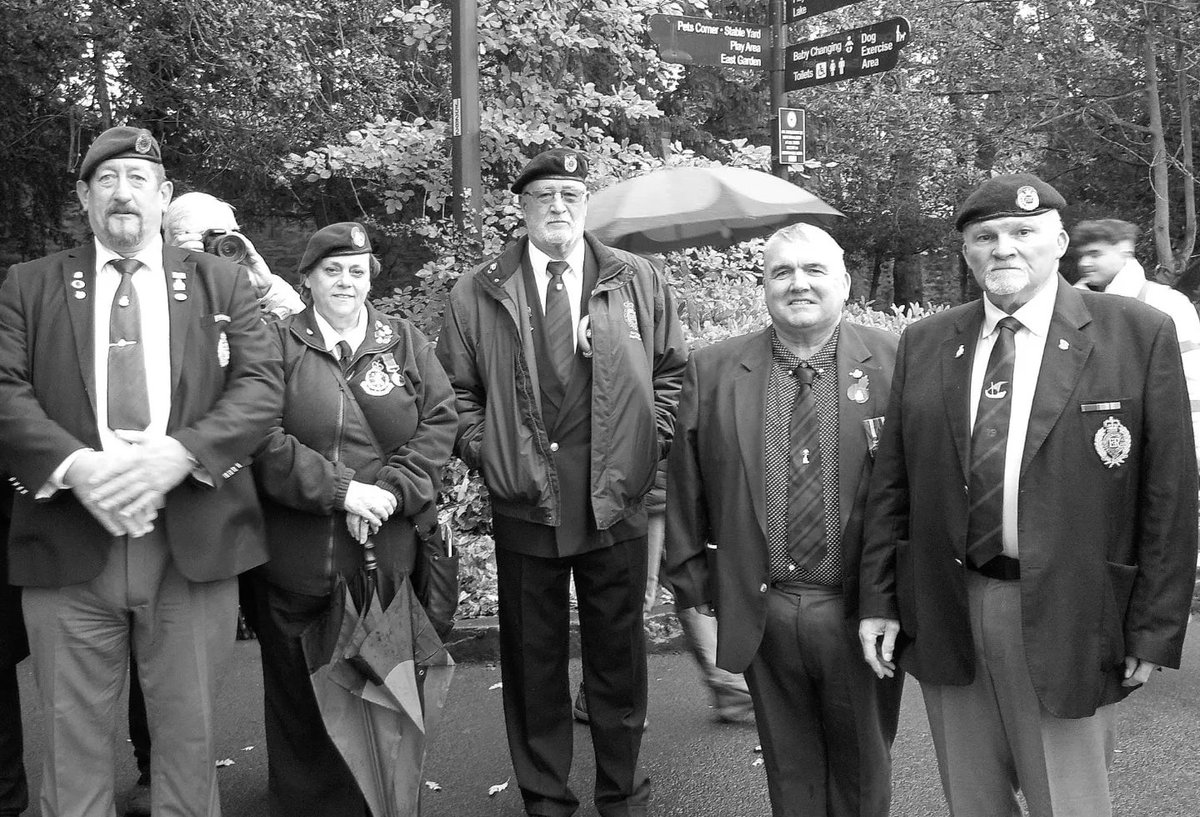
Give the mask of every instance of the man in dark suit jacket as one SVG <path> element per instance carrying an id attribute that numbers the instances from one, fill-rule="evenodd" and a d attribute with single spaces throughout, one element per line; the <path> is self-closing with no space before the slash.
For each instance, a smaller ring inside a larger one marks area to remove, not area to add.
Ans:
<path id="1" fill-rule="evenodd" d="M 986 293 L 984 298 L 908 326 L 901 340 L 890 405 L 871 484 L 861 573 L 860 632 L 865 658 L 882 677 L 901 667 L 921 682 L 947 800 L 954 817 L 1020 814 L 1015 791 L 1022 791 L 1033 817 L 1094 817 L 1112 814 L 1106 773 L 1114 741 L 1114 704 L 1147 680 L 1158 666 L 1179 667 L 1196 562 L 1197 478 L 1186 385 L 1174 326 L 1166 315 L 1133 300 L 1071 289 L 1056 271 L 1068 244 L 1058 211 L 1066 203 L 1054 188 L 1029 173 L 992 178 L 970 195 L 957 216 L 965 260 Z"/>
<path id="2" fill-rule="evenodd" d="M 643 501 L 671 439 L 685 347 L 673 297 L 657 270 L 645 259 L 607 247 L 585 232 L 588 158 L 572 149 L 554 148 L 532 158 L 510 189 L 520 197 L 528 237 L 513 243 L 498 257 L 464 274 L 452 291 L 437 351 L 456 391 L 460 427 L 455 449 L 469 465 L 480 468 L 490 493 L 496 547 L 504 708 L 510 751 L 527 812 L 542 817 L 568 817 L 580 803 L 568 786 L 573 729 L 569 683 L 569 582 L 575 582 L 591 733 L 596 760 L 595 804 L 601 817 L 645 815 L 650 783 L 638 761 L 646 711 L 647 682 L 642 603 L 646 580 L 647 518 Z"/>
<path id="3" fill-rule="evenodd" d="M 147 131 L 120 126 L 99 136 L 83 160 L 77 191 L 95 235 L 94 243 L 12 268 L 0 292 L 0 438 L 4 439 L 3 463 L 17 489 L 9 541 L 9 580 L 23 588 L 23 607 L 48 742 L 41 798 L 42 814 L 112 815 L 113 716 L 132 641 L 150 714 L 154 747 L 153 808 L 157 813 L 219 815 L 213 736 L 214 693 L 234 641 L 238 574 L 266 560 L 261 518 L 247 457 L 278 414 L 282 380 L 245 273 L 212 257 L 163 247 L 158 228 L 172 188 L 164 176 L 157 144 Z"/>
<path id="4" fill-rule="evenodd" d="M 857 579 L 864 502 L 878 426 L 887 401 L 897 342 L 895 335 L 840 320 L 850 286 L 840 246 L 822 229 L 802 224 L 785 227 L 768 240 L 764 253 L 764 292 L 772 327 L 693 352 L 686 371 L 675 441 L 668 462 L 667 519 L 667 569 L 679 606 L 718 616 L 717 665 L 732 672 L 745 672 L 757 718 L 774 816 L 886 817 L 890 802 L 890 750 L 897 726 L 902 679 L 877 680 L 859 658 L 857 642 Z"/>

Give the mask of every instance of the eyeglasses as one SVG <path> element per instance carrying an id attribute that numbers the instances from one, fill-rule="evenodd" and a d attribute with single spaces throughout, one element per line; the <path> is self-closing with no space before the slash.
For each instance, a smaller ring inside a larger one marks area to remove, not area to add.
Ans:
<path id="1" fill-rule="evenodd" d="M 568 206 L 576 206 L 584 200 L 587 192 L 573 189 L 566 189 L 562 190 L 546 190 L 535 192 L 525 192 L 521 194 L 530 197 L 543 207 L 551 207 L 557 196 Z"/>

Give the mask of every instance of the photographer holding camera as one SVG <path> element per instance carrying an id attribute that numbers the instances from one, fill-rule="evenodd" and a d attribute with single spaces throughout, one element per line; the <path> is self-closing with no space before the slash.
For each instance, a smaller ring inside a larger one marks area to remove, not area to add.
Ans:
<path id="1" fill-rule="evenodd" d="M 246 268 L 257 293 L 262 310 L 283 318 L 303 310 L 304 305 L 295 289 L 282 278 L 273 274 L 250 240 L 241 233 L 232 206 L 216 197 L 200 192 L 190 192 L 174 198 L 164 214 L 164 243 L 195 251 L 201 251 L 216 255 Z"/>

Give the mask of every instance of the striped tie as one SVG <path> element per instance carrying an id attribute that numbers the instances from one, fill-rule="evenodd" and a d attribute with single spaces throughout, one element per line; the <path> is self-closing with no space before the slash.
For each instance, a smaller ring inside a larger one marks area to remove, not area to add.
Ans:
<path id="1" fill-rule="evenodd" d="M 1015 333 L 1022 326 L 1017 319 L 1010 316 L 999 321 L 997 338 L 990 355 L 982 386 L 972 435 L 968 517 L 967 552 L 970 567 L 979 567 L 1002 553 L 1003 487 L 1007 443 L 1012 404 L 1012 391 L 1015 354 Z"/>
<path id="2" fill-rule="evenodd" d="M 133 258 L 120 258 L 111 264 L 122 275 L 111 306 L 109 325 L 109 343 L 107 359 L 107 410 L 109 427 L 115 430 L 145 430 L 150 422 L 150 414 L 144 354 L 141 333 L 140 309 L 136 291 L 132 283 L 132 276 L 143 265 Z"/>
<path id="3" fill-rule="evenodd" d="M 802 569 L 818 564 L 824 556 L 826 547 L 825 518 L 821 471 L 821 452 L 819 440 L 819 422 L 812 387 L 815 372 L 809 365 L 801 364 L 792 369 L 792 375 L 800 382 L 790 419 L 789 430 L 792 458 L 788 503 L 788 543 L 796 564 Z"/>
<path id="4" fill-rule="evenodd" d="M 545 317 L 545 343 L 550 358 L 560 382 L 566 384 L 570 377 L 574 356 L 574 335 L 570 304 L 563 279 L 563 275 L 570 267 L 565 261 L 550 261 L 547 265 L 547 271 L 550 276 L 546 292 Z"/>

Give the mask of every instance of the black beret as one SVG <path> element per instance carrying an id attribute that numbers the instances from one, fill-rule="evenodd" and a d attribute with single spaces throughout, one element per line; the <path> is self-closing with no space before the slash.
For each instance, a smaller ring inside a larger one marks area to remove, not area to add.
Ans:
<path id="1" fill-rule="evenodd" d="M 1003 217 L 1038 215 L 1065 207 L 1067 202 L 1056 189 L 1033 174 L 1019 173 L 995 176 L 982 184 L 968 197 L 956 216 L 955 227 L 961 232 L 968 224 Z"/>
<path id="2" fill-rule="evenodd" d="M 320 229 L 310 237 L 299 265 L 299 275 L 304 276 L 310 268 L 326 257 L 352 255 L 372 252 L 370 241 L 365 229 L 357 222 L 343 222 L 333 224 Z"/>
<path id="3" fill-rule="evenodd" d="M 585 155 L 574 150 L 565 148 L 554 148 L 541 153 L 529 161 L 510 189 L 514 193 L 520 194 L 530 182 L 542 178 L 574 180 L 584 182 L 588 172 L 588 162 Z"/>
<path id="4" fill-rule="evenodd" d="M 95 139 L 89 148 L 80 167 L 79 179 L 87 183 L 98 165 L 107 160 L 121 158 L 138 158 L 162 165 L 161 153 L 158 142 L 147 129 L 124 126 L 116 126 L 108 129 Z"/>

